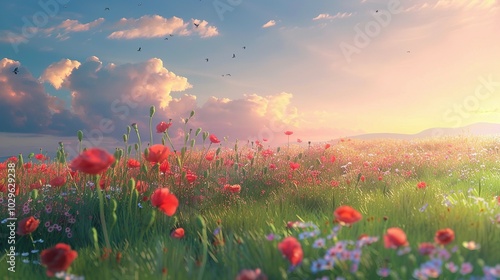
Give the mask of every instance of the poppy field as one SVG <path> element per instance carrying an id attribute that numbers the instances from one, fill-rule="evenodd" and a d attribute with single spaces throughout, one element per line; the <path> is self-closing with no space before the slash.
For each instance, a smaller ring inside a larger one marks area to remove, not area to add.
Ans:
<path id="1" fill-rule="evenodd" d="M 127 127 L 122 146 L 111 153 L 98 147 L 81 147 L 78 157 L 69 159 L 62 142 L 55 158 L 48 158 L 46 151 L 13 157 L 0 164 L 0 237 L 0 274 L 3 279 L 247 279 L 500 279 L 500 138 L 462 136 L 414 140 L 371 140 L 343 139 L 323 143 L 297 142 L 293 131 L 283 131 L 291 139 L 287 145 L 273 148 L 265 139 L 232 143 L 200 129 L 189 129 L 187 117 L 184 124 L 184 145 L 176 146 L 170 140 L 171 121 L 158 123 L 146 137 L 140 135 L 136 124 Z M 161 143 L 153 143 L 153 133 L 163 136 Z M 79 130 L 76 136 L 80 143 L 86 136 Z M 141 145 L 141 137 L 150 140 L 146 147 Z"/>

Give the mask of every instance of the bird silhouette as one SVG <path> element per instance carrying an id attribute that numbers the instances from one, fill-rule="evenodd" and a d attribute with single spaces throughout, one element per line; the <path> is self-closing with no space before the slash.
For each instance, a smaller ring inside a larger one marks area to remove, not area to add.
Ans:
<path id="1" fill-rule="evenodd" d="M 198 28 L 200 24 L 198 23 L 199 24 L 195 23 L 192 23 L 194 24 L 196 28 Z"/>
<path id="2" fill-rule="evenodd" d="M 232 58 L 235 58 L 236 57 L 234 53 L 232 56 Z"/>
<path id="3" fill-rule="evenodd" d="M 142 48 L 140 46 L 137 51 L 141 51 Z"/>
<path id="4" fill-rule="evenodd" d="M 241 47 L 244 49 L 246 49 L 246 46 Z"/>
<path id="5" fill-rule="evenodd" d="M 205 59 L 207 63 L 209 60 L 208 58 Z"/>
<path id="6" fill-rule="evenodd" d="M 168 37 L 167 37 L 163 40 L 168 40 Z"/>
<path id="7" fill-rule="evenodd" d="M 107 7 L 103 10 L 111 10 L 109 9 L 111 8 Z"/>
<path id="8" fill-rule="evenodd" d="M 408 53 L 410 53 L 409 49 L 407 52 Z"/>
<path id="9" fill-rule="evenodd" d="M 18 67 L 16 67 L 13 71 L 13 73 L 17 75 L 18 73 Z"/>
<path id="10" fill-rule="evenodd" d="M 376 12 L 377 14 L 379 10 L 376 10 Z"/>

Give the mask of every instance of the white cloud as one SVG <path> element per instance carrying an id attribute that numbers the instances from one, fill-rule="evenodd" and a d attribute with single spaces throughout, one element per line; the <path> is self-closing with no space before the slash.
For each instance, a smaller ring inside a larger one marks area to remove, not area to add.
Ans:
<path id="1" fill-rule="evenodd" d="M 324 13 L 320 14 L 311 20 L 322 20 L 327 19 L 331 20 L 339 18 L 340 19 L 344 18 L 348 18 L 348 17 L 352 16 L 352 13 L 348 13 L 346 12 L 342 13 L 338 12 L 337 14 L 333 15 L 333 16 L 327 13 Z"/>
<path id="2" fill-rule="evenodd" d="M 81 64 L 79 61 L 66 59 L 63 59 L 60 61 L 52 64 L 47 67 L 42 74 L 40 78 L 40 82 L 47 82 L 54 86 L 55 89 L 60 89 L 64 81 L 70 75 L 74 68 L 78 68 Z"/>

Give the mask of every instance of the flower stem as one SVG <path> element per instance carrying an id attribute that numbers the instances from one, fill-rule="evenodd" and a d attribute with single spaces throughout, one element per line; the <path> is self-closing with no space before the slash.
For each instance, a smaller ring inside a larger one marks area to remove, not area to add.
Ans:
<path id="1" fill-rule="evenodd" d="M 99 184 L 100 178 L 100 176 L 97 176 L 95 188 L 97 192 L 99 201 L 99 205 L 101 224 L 105 241 L 106 247 L 111 249 L 109 238 L 108 234 L 107 229 L 104 212 L 104 198 Z"/>

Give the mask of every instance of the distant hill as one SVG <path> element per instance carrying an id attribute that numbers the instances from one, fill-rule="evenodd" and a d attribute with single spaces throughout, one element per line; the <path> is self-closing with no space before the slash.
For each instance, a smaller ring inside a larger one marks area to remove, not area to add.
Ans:
<path id="1" fill-rule="evenodd" d="M 424 130 L 416 134 L 409 134 L 387 133 L 376 133 L 357 135 L 348 137 L 348 138 L 357 139 L 367 140 L 372 139 L 394 139 L 407 140 L 427 138 L 437 137 L 444 136 L 461 136 L 459 135 L 468 136 L 500 136 L 500 123 L 478 123 L 458 128 L 432 128 Z"/>

